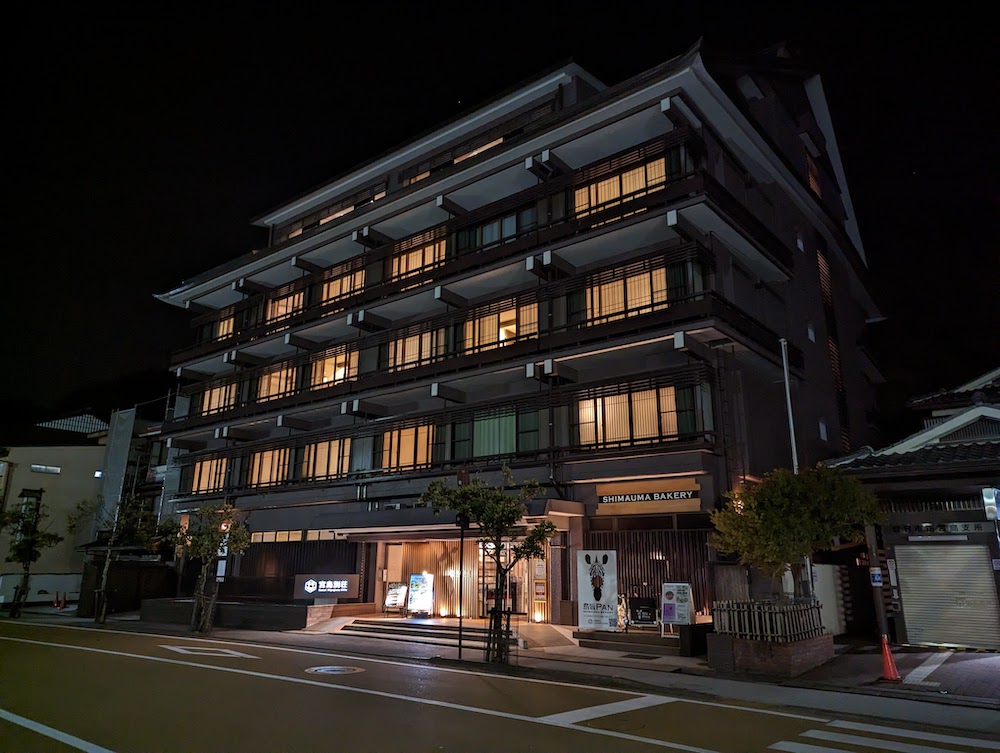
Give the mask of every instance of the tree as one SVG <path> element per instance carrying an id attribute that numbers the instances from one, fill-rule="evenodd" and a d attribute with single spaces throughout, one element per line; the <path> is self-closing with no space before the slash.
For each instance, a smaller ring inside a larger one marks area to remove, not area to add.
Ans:
<path id="1" fill-rule="evenodd" d="M 524 532 L 521 522 L 527 511 L 526 503 L 537 495 L 540 487 L 536 481 L 530 480 L 520 487 L 515 487 L 510 469 L 502 469 L 503 481 L 499 486 L 490 486 L 478 477 L 452 488 L 442 479 L 434 480 L 421 496 L 421 501 L 432 506 L 436 514 L 448 509 L 468 518 L 469 523 L 478 527 L 478 539 L 487 555 L 495 561 L 494 606 L 490 611 L 486 653 L 486 662 L 505 663 L 509 660 L 509 645 L 504 620 L 504 594 L 508 575 L 517 563 L 527 558 L 544 559 L 545 553 L 544 542 L 555 533 L 555 526 L 549 521 L 543 521 Z M 508 557 L 504 563 L 503 548 L 508 546 Z"/>
<path id="2" fill-rule="evenodd" d="M 31 565 L 39 559 L 43 550 L 55 546 L 64 539 L 61 535 L 48 531 L 48 525 L 42 522 L 50 517 L 47 506 L 38 499 L 28 498 L 23 505 L 0 513 L 0 530 L 9 529 L 11 539 L 9 552 L 5 561 L 19 563 L 22 567 L 22 575 L 21 582 L 11 606 L 10 617 L 19 617 L 29 593 Z"/>
<path id="3" fill-rule="evenodd" d="M 709 541 L 720 552 L 738 554 L 743 564 L 756 567 L 776 579 L 790 567 L 794 576 L 796 595 L 800 595 L 800 571 L 804 558 L 830 547 L 835 538 L 847 542 L 861 542 L 864 536 L 861 526 L 881 522 L 882 514 L 876 498 L 855 479 L 835 469 L 820 466 L 795 474 L 786 469 L 777 469 L 765 475 L 759 483 L 744 485 L 726 495 L 730 500 L 725 508 L 710 514 L 716 530 Z"/>
<path id="4" fill-rule="evenodd" d="M 156 515 L 152 511 L 149 499 L 132 493 L 122 498 L 112 511 L 108 510 L 102 497 L 81 501 L 69 517 L 68 529 L 73 534 L 83 526 L 93 523 L 98 531 L 111 531 L 103 550 L 105 554 L 101 577 L 95 595 L 96 599 L 95 622 L 104 624 L 107 611 L 107 587 L 111 564 L 117 548 L 128 547 L 147 550 L 152 549 L 169 533 L 158 526 Z"/>
<path id="5" fill-rule="evenodd" d="M 207 505 L 190 514 L 188 525 L 184 528 L 177 527 L 176 540 L 184 556 L 201 560 L 201 567 L 195 591 L 190 629 L 195 632 L 209 633 L 212 629 L 218 594 L 218 582 L 209 576 L 215 573 L 218 556 L 241 554 L 250 546 L 250 533 L 245 524 L 246 515 L 230 503 L 220 505 Z"/>

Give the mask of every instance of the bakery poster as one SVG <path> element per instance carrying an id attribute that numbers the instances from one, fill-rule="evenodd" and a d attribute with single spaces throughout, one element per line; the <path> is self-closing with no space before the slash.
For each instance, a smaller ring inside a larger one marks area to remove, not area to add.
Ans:
<path id="1" fill-rule="evenodd" d="M 616 551 L 597 551 L 592 550 L 577 552 L 578 608 L 578 622 L 580 630 L 593 630 L 616 631 L 618 627 L 618 595 Z"/>

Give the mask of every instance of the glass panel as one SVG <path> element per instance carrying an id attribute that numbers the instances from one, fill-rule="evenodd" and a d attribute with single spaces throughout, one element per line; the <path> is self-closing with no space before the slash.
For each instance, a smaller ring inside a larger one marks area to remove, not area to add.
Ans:
<path id="1" fill-rule="evenodd" d="M 655 389 L 632 393 L 633 435 L 635 440 L 654 438 L 659 436 L 656 395 Z"/>
<path id="2" fill-rule="evenodd" d="M 315 387 L 330 384 L 336 384 L 357 377 L 358 355 L 357 351 L 350 352 L 328 357 L 312 363 L 311 385 Z"/>
<path id="3" fill-rule="evenodd" d="M 263 401 L 270 400 L 290 393 L 294 390 L 295 374 L 294 369 L 287 367 L 276 371 L 266 373 L 260 376 L 258 384 L 258 400 Z"/>
<path id="4" fill-rule="evenodd" d="M 660 401 L 660 416 L 661 434 L 665 437 L 676 437 L 678 433 L 675 393 L 674 387 L 665 387 L 659 389 Z"/>
<path id="5" fill-rule="evenodd" d="M 288 296 L 268 301 L 266 320 L 270 323 L 276 321 L 286 318 L 302 310 L 304 300 L 302 291 Z"/>
<path id="6" fill-rule="evenodd" d="M 630 440 L 629 417 L 629 394 L 608 396 L 603 398 L 604 410 L 604 416 L 603 425 L 598 427 L 598 432 L 603 434 L 604 442 L 626 442 Z"/>

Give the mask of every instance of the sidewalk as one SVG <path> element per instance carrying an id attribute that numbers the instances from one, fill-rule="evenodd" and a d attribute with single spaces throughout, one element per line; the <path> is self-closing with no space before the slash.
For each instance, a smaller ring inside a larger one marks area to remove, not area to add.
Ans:
<path id="1" fill-rule="evenodd" d="M 890 686 L 880 684 L 881 658 L 879 652 L 842 651 L 833 661 L 791 681 L 777 681 L 771 678 L 724 674 L 710 669 L 704 657 L 674 657 L 636 658 L 623 652 L 580 648 L 571 637 L 572 627 L 532 624 L 532 631 L 546 637 L 529 638 L 529 648 L 512 649 L 511 667 L 488 669 L 571 682 L 597 683 L 644 692 L 654 692 L 785 707 L 976 731 L 1000 736 L 1000 654 L 896 651 L 894 657 L 903 679 L 924 667 L 916 676 L 925 684 L 903 683 Z M 297 648 L 486 669 L 480 648 L 466 647 L 459 663 L 456 647 L 412 641 L 395 641 L 306 630 L 281 632 L 228 629 L 217 629 L 210 638 L 229 641 L 244 641 Z M 194 637 L 180 626 L 138 622 L 137 614 L 112 615 L 104 628 Z M 25 619 L 97 628 L 90 618 L 75 618 L 75 611 L 33 607 L 25 613 Z"/>

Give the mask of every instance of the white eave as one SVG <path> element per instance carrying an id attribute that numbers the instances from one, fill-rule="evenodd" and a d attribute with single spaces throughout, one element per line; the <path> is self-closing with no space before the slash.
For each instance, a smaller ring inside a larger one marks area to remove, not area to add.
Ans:
<path id="1" fill-rule="evenodd" d="M 953 416 L 947 420 L 909 436 L 901 441 L 873 453 L 876 456 L 901 454 L 911 452 L 938 443 L 940 439 L 982 418 L 989 418 L 1000 421 L 1000 408 L 984 405 L 975 406 Z"/>

